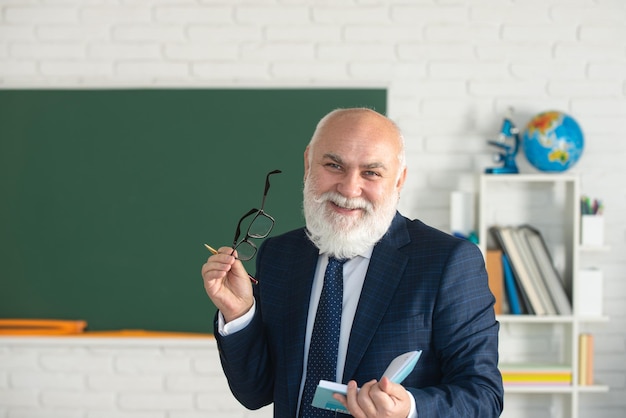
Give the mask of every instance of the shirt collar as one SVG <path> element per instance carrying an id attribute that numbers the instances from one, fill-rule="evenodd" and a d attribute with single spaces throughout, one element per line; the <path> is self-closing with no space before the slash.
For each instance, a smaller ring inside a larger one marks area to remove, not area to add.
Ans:
<path id="1" fill-rule="evenodd" d="M 374 246 L 371 246 L 365 250 L 361 253 L 354 257 L 359 257 L 370 260 L 373 253 Z M 329 256 L 327 253 L 321 253 L 320 255 L 324 260 L 328 260 Z M 349 259 L 348 262 L 350 261 Z"/>

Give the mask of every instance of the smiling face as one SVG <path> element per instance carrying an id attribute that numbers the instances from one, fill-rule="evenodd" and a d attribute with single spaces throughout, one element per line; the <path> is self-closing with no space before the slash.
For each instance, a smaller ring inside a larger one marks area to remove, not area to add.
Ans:
<path id="1" fill-rule="evenodd" d="M 400 133 L 395 124 L 385 117 L 369 109 L 346 109 L 332 112 L 321 121 L 305 153 L 305 178 L 304 205 L 307 228 L 313 241 L 321 251 L 337 256 L 353 257 L 377 242 L 387 230 L 395 213 L 400 191 L 405 181 L 406 169 L 403 163 L 403 142 Z"/>

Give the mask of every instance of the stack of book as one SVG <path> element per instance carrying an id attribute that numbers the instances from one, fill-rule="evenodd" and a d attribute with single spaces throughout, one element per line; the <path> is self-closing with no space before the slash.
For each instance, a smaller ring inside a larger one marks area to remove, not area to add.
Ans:
<path id="1" fill-rule="evenodd" d="M 500 365 L 500 369 L 502 376 L 504 385 L 512 386 L 533 385 L 568 386 L 572 384 L 572 369 L 568 366 L 548 364 L 540 365 L 524 364 L 522 365 Z"/>
<path id="2" fill-rule="evenodd" d="M 509 314 L 562 315 L 572 315 L 571 301 L 566 292 L 560 274 L 554 266 L 550 253 L 539 230 L 529 225 L 517 226 L 519 227 L 503 226 L 492 226 L 491 231 L 501 248 L 501 274 L 504 283 L 503 292 L 506 297 L 506 305 Z M 496 276 L 490 273 L 490 281 Z"/>

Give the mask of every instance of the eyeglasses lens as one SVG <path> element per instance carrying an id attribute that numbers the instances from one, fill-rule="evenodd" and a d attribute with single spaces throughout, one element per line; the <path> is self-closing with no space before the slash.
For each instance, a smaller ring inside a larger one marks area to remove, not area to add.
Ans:
<path id="1" fill-rule="evenodd" d="M 263 238 L 267 236 L 273 228 L 274 222 L 272 218 L 267 215 L 263 213 L 259 213 L 254 219 L 250 225 L 248 229 L 247 235 L 252 238 Z"/>
<path id="2" fill-rule="evenodd" d="M 247 261 L 253 258 L 257 251 L 255 246 L 251 243 L 247 241 L 242 241 L 236 248 L 237 253 L 237 257 L 242 261 Z"/>

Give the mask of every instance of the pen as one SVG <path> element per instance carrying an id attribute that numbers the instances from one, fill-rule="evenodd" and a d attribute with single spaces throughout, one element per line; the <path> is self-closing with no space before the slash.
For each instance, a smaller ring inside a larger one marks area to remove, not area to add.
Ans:
<path id="1" fill-rule="evenodd" d="M 219 252 L 207 244 L 205 242 L 205 247 L 214 255 L 218 253 Z M 249 278 L 253 284 L 258 284 L 258 280 L 257 280 L 252 276 L 249 273 L 248 276 Z"/>
<path id="2" fill-rule="evenodd" d="M 218 253 L 218 251 L 213 248 L 212 247 L 205 243 L 206 244 L 204 244 L 207 249 L 213 254 L 214 254 L 214 255 Z"/>

